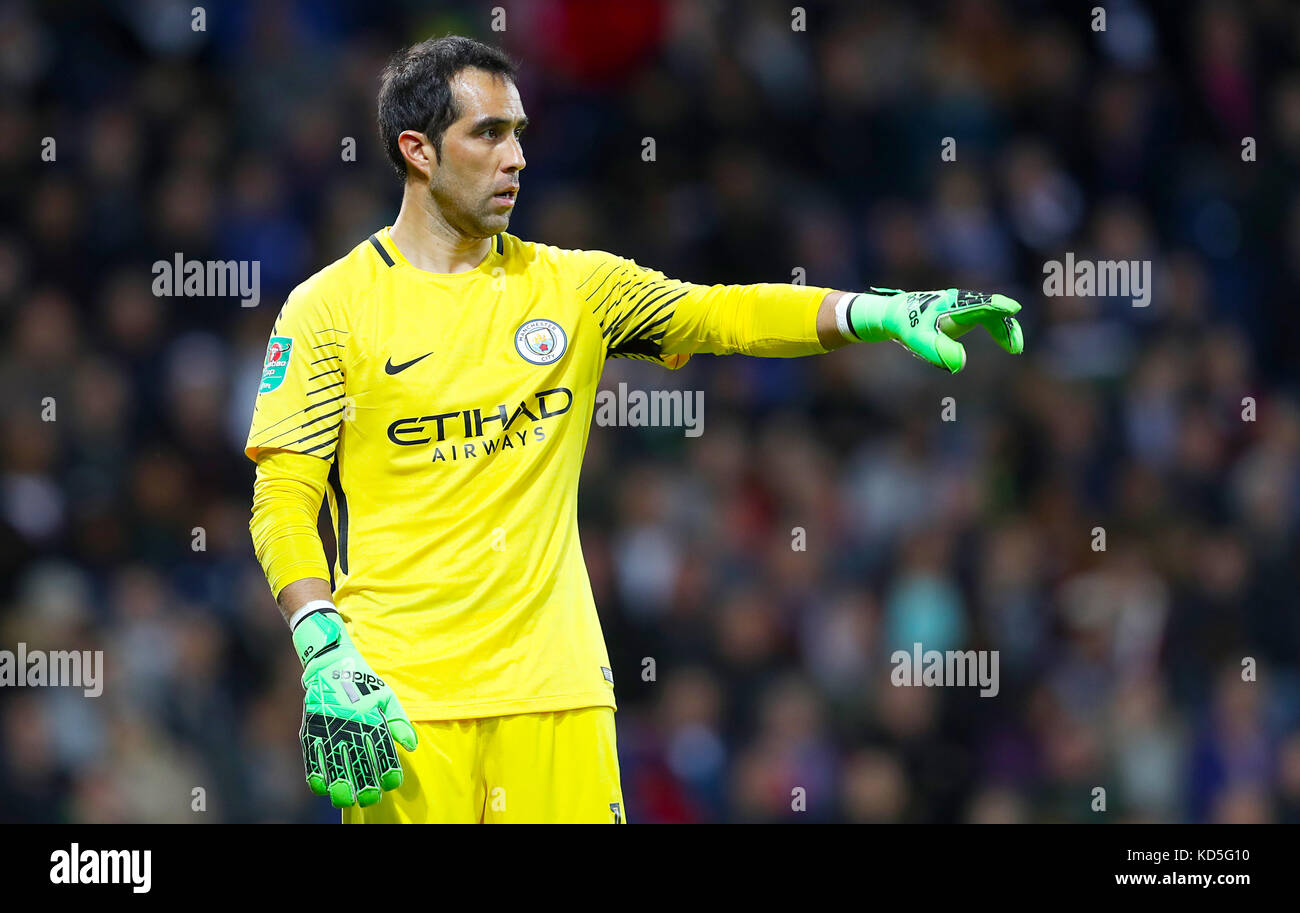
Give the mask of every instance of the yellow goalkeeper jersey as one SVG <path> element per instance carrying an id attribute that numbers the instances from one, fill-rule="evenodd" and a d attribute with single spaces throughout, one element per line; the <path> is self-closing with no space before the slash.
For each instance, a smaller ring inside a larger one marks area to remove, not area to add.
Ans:
<path id="1" fill-rule="evenodd" d="M 477 269 L 438 275 L 411 266 L 383 229 L 291 292 L 272 330 L 245 452 L 251 459 L 282 449 L 317 457 L 329 465 L 327 499 L 336 534 L 334 598 L 360 652 L 391 685 L 413 719 L 457 719 L 615 704 L 614 681 L 580 547 L 577 519 L 578 480 L 602 368 L 609 357 L 643 358 L 677 368 L 695 351 L 791 356 L 825 351 L 816 339 L 816 311 L 827 289 L 787 285 L 705 286 L 679 282 L 610 253 L 561 249 L 500 234 Z"/>

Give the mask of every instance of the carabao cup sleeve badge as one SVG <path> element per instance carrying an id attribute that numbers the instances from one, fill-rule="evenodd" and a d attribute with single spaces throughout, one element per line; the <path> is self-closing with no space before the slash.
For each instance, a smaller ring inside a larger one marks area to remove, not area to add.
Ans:
<path id="1" fill-rule="evenodd" d="M 280 387 L 285 378 L 290 360 L 293 343 L 293 339 L 289 337 L 271 337 L 267 349 L 259 391 L 259 395 L 271 392 Z"/>

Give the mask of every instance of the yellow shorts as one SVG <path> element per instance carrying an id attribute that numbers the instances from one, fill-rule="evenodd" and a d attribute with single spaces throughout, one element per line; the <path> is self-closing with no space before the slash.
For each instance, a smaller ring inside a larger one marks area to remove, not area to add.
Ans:
<path id="1" fill-rule="evenodd" d="M 626 823 L 615 741 L 614 709 L 607 707 L 591 707 L 565 711 L 532 713 L 478 719 L 414 722 L 419 744 L 413 754 L 397 748 L 405 776 L 399 789 L 384 793 L 380 802 L 367 808 L 353 807 L 343 810 L 343 823 Z"/>

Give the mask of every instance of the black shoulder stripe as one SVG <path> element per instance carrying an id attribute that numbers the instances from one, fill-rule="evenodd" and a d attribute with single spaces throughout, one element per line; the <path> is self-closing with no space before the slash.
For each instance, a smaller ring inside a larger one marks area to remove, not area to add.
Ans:
<path id="1" fill-rule="evenodd" d="M 497 234 L 494 239 L 496 251 L 498 255 L 503 254 L 503 242 L 502 237 L 500 233 Z"/>
<path id="2" fill-rule="evenodd" d="M 327 434 L 331 434 L 337 431 L 337 426 L 330 426 L 306 435 L 291 443 L 286 449 L 293 449 L 306 442 Z M 331 445 L 335 442 L 333 438 L 325 444 Z M 319 445 L 313 445 L 311 450 L 319 449 Z"/>
<path id="3" fill-rule="evenodd" d="M 392 267 L 395 265 L 393 260 L 373 233 L 368 239 L 388 267 Z"/>

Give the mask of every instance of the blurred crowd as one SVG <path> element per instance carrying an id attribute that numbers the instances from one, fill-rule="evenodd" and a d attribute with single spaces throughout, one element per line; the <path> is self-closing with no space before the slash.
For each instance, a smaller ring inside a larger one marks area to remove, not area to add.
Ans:
<path id="1" fill-rule="evenodd" d="M 695 282 L 805 281 L 838 289 L 979 287 L 1018 297 L 1028 346 L 1017 359 L 971 337 L 969 368 L 950 378 L 885 345 L 790 361 L 698 356 L 681 372 L 611 360 L 604 384 L 705 391 L 704 430 L 593 427 L 580 490 L 583 544 L 619 687 L 618 733 L 627 813 L 633 822 L 1300 821 L 1300 422 L 1292 304 L 1300 256 L 1300 10 L 1285 0 L 1177 3 L 1112 0 L 1101 32 L 1087 5 L 1032 2 L 805 3 L 806 30 L 792 30 L 790 4 L 656 0 L 363 4 L 324 0 L 206 3 L 204 31 L 193 31 L 192 2 L 0 6 L 0 648 L 104 650 L 104 692 L 0 687 L 0 821 L 335 821 L 338 813 L 305 790 L 298 744 L 301 671 L 248 539 L 253 465 L 241 455 L 269 329 L 288 290 L 394 218 L 401 195 L 374 133 L 374 100 L 383 60 L 400 46 L 449 31 L 499 43 L 520 61 L 528 163 L 512 234 L 561 246 L 606 249 Z M 262 302 L 154 296 L 151 263 L 184 257 L 261 261 Z M 1043 295 L 1043 264 L 1065 256 L 1152 262 L 1152 301 Z M 1001 689 L 891 687 L 891 652 L 925 648 L 999 650 Z M 492 32 L 493 5 L 506 9 L 505 32 Z"/>

